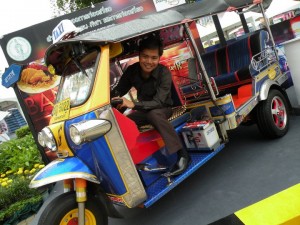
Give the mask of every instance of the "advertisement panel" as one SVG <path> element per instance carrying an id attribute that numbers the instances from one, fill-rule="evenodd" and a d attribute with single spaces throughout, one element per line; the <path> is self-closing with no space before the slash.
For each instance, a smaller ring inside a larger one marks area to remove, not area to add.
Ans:
<path id="1" fill-rule="evenodd" d="M 129 21 L 157 11 L 176 6 L 185 3 L 185 1 L 167 1 L 127 0 L 110 0 L 69 14 L 52 19 L 18 31 L 5 35 L 0 40 L 0 44 L 3 50 L 8 63 L 12 65 L 5 72 L 4 86 L 8 87 L 13 86 L 17 97 L 26 118 L 28 124 L 36 140 L 37 140 L 37 134 L 41 129 L 49 124 L 51 118 L 51 114 L 54 105 L 60 77 L 55 75 L 51 75 L 43 64 L 43 57 L 47 48 L 52 42 L 52 31 L 62 20 L 69 19 L 76 27 L 81 29 L 80 35 L 82 34 L 105 28 L 113 25 Z M 53 159 L 54 155 L 47 149 L 40 149 L 44 160 Z"/>
<path id="2" fill-rule="evenodd" d="M 75 26 L 81 28 L 81 34 L 86 33 L 124 22 L 129 21 L 150 13 L 155 12 L 155 7 L 152 1 L 142 0 L 110 0 L 75 12 L 58 17 L 9 34 L 4 35 L 0 40 L 0 44 L 2 48 L 7 61 L 9 65 L 14 63 L 19 64 L 26 64 L 38 59 L 42 59 L 47 48 L 52 42 L 52 31 L 62 20 L 67 19 L 71 20 Z"/>
<path id="3" fill-rule="evenodd" d="M 52 31 L 62 20 L 67 19 L 71 20 L 75 26 L 81 29 L 81 34 L 86 33 L 135 19 L 150 13 L 155 12 L 155 7 L 152 1 L 130 0 L 110 0 L 72 13 L 49 20 L 15 32 L 5 35 L 0 40 L 0 44 L 9 65 L 11 65 L 4 73 L 5 80 L 2 82 L 4 86 L 8 87 L 13 84 L 14 90 L 24 113 L 27 122 L 36 140 L 37 140 L 37 134 L 41 129 L 49 124 L 56 97 L 60 77 L 55 75 L 51 75 L 43 64 L 43 60 L 44 54 L 47 48 L 52 42 Z M 40 145 L 39 148 L 45 162 L 57 157 L 47 149 L 43 149 Z"/>

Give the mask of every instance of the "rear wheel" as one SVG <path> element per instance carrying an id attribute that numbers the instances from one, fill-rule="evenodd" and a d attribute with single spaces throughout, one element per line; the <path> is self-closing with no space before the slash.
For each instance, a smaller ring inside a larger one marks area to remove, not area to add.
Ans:
<path id="1" fill-rule="evenodd" d="M 289 117 L 288 106 L 287 101 L 284 95 L 278 90 L 272 89 L 269 93 L 268 97 L 266 100 L 259 103 L 256 110 L 256 116 L 257 124 L 259 129 L 263 135 L 269 138 L 278 138 L 284 136 L 288 132 L 289 126 Z"/>
<path id="2" fill-rule="evenodd" d="M 75 192 L 69 192 L 63 194 L 59 196 L 49 203 L 49 204 L 44 210 L 39 220 L 38 225 L 78 225 L 78 206 L 76 200 Z M 106 214 L 101 206 L 101 202 L 96 197 L 92 196 L 88 196 L 88 200 L 85 205 L 85 218 L 86 220 L 85 225 L 108 225 L 108 219 Z"/>

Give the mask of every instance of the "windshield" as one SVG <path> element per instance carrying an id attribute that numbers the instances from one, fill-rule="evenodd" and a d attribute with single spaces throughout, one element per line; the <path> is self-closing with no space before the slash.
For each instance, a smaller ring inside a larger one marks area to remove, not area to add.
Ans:
<path id="1" fill-rule="evenodd" d="M 84 103 L 87 99 L 90 93 L 94 81 L 96 66 L 97 59 L 100 52 L 96 50 L 92 52 L 76 58 L 72 58 L 66 67 L 62 75 L 63 78 L 60 84 L 59 90 L 57 96 L 57 103 L 69 98 L 70 99 L 71 107 L 77 106 Z"/>

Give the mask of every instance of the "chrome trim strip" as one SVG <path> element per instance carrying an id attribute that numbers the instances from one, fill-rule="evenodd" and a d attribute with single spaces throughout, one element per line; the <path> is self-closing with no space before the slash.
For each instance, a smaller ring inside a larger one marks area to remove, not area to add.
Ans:
<path id="1" fill-rule="evenodd" d="M 33 179 L 29 185 L 30 188 L 36 188 L 52 183 L 64 180 L 71 179 L 79 178 L 82 179 L 98 184 L 100 184 L 100 182 L 96 177 L 91 175 L 91 174 L 80 172 L 71 172 L 57 175 L 42 179 L 38 181 L 37 181 Z"/>

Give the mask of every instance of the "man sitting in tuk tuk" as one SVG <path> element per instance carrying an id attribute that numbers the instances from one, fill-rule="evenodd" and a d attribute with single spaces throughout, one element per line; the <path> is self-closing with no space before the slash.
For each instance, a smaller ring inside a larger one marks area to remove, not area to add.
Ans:
<path id="1" fill-rule="evenodd" d="M 123 97 L 122 97 L 123 103 L 116 107 L 119 109 L 124 108 L 129 108 L 135 110 L 127 116 L 139 126 L 150 124 L 160 133 L 164 141 L 169 154 L 178 153 L 177 161 L 170 174 L 172 176 L 178 175 L 185 171 L 189 164 L 190 158 L 186 150 L 183 146 L 174 128 L 168 119 L 172 114 L 172 106 L 173 102 L 171 96 L 172 77 L 168 68 L 158 62 L 163 53 L 163 45 L 159 37 L 152 36 L 145 39 L 141 40 L 139 47 L 139 61 L 128 67 L 122 76 L 117 86 L 112 90 L 111 95 L 112 99 L 116 99 L 124 95 L 133 87 L 137 90 L 137 97 L 138 101 L 131 101 Z"/>

